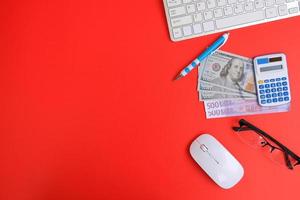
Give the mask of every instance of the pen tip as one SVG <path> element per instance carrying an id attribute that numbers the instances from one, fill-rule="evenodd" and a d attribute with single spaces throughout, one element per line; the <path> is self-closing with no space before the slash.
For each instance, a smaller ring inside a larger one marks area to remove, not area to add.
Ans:
<path id="1" fill-rule="evenodd" d="M 178 74 L 175 78 L 175 80 L 178 80 L 183 77 L 180 73 L 179 76 Z"/>

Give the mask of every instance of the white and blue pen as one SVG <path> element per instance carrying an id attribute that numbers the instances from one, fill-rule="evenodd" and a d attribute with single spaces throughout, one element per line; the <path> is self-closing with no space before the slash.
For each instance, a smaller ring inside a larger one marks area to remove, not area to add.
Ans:
<path id="1" fill-rule="evenodd" d="M 219 38 L 210 46 L 200 55 L 194 60 L 193 60 L 191 64 L 190 64 L 186 67 L 180 72 L 175 79 L 176 80 L 177 80 L 185 76 L 191 71 L 203 60 L 207 57 L 212 54 L 216 51 L 222 46 L 225 44 L 228 39 L 229 35 L 229 33 L 225 33 Z"/>

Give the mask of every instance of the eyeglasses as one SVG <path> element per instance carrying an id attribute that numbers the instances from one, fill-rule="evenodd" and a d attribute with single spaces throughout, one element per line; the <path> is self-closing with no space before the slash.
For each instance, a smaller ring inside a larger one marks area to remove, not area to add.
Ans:
<path id="1" fill-rule="evenodd" d="M 294 153 L 285 146 L 271 136 L 266 133 L 245 120 L 241 119 L 239 122 L 240 127 L 232 127 L 233 130 L 237 132 L 239 136 L 243 141 L 251 146 L 264 152 L 274 161 L 281 164 L 285 164 L 288 168 L 292 170 L 295 166 L 300 164 L 300 157 Z"/>

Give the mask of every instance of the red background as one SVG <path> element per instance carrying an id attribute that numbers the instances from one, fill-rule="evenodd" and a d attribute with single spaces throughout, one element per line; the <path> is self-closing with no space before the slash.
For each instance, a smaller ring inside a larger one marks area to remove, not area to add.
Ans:
<path id="1" fill-rule="evenodd" d="M 196 69 L 187 77 L 179 81 L 171 81 L 177 73 L 221 34 L 216 34 L 176 43 L 170 42 L 162 0 L 102 1 L 93 0 L 77 1 L 40 1 L 36 0 L 20 1 L 4 1 L 0 3 L 1 78 L 0 123 L 1 136 L 0 183 L 0 199 L 56 199 L 187 199 L 284 199 L 288 197 L 296 199 L 299 195 L 300 175 L 299 168 L 292 171 L 273 163 L 258 152 L 243 144 L 230 129 L 241 117 L 206 120 L 203 104 L 198 102 Z M 284 20 L 231 31 L 230 39 L 222 49 L 234 53 L 250 57 L 269 53 L 282 52 L 286 53 L 288 61 L 292 95 L 291 111 L 287 113 L 250 116 L 244 118 L 270 133 L 300 155 L 299 134 L 300 93 L 297 85 L 300 78 L 299 64 L 300 24 L 300 17 Z M 200 133 L 211 133 L 225 145 L 244 166 L 245 175 L 239 184 L 229 190 L 223 190 L 213 183 L 191 158 L 188 152 L 189 145 Z"/>

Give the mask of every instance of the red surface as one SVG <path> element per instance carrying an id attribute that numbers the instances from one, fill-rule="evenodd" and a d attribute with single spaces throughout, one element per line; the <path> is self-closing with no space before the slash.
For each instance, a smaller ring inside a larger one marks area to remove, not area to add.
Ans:
<path id="1" fill-rule="evenodd" d="M 275 199 L 298 198 L 300 181 L 300 168 L 290 171 L 283 167 L 275 165 L 258 152 L 243 144 L 230 129 L 240 117 L 206 120 L 203 105 L 199 102 L 196 90 L 197 76 L 196 70 L 186 78 L 176 82 L 172 81 L 173 76 L 221 34 L 217 34 L 177 43 L 170 42 L 163 7 L 162 0 L 148 1 L 98 1 L 94 0 L 76 1 L 4 1 L 0 3 L 1 78 L 0 123 L 1 136 L 0 179 L 0 199 L 28 199 L 33 200 L 58 199 L 186 199 Z M 299 61 L 300 29 L 300 17 L 256 26 L 231 31 L 231 36 L 223 50 L 251 57 L 268 53 L 283 52 L 287 54 L 292 94 L 292 104 L 291 111 L 287 113 L 250 116 L 245 118 L 268 132 L 300 155 L 299 115 L 300 111 L 300 94 L 297 86 L 300 79 Z M 199 134 L 207 132 L 213 134 L 234 154 L 244 167 L 245 175 L 241 182 L 230 190 L 224 190 L 215 185 L 193 161 L 188 152 L 189 145 Z"/>

